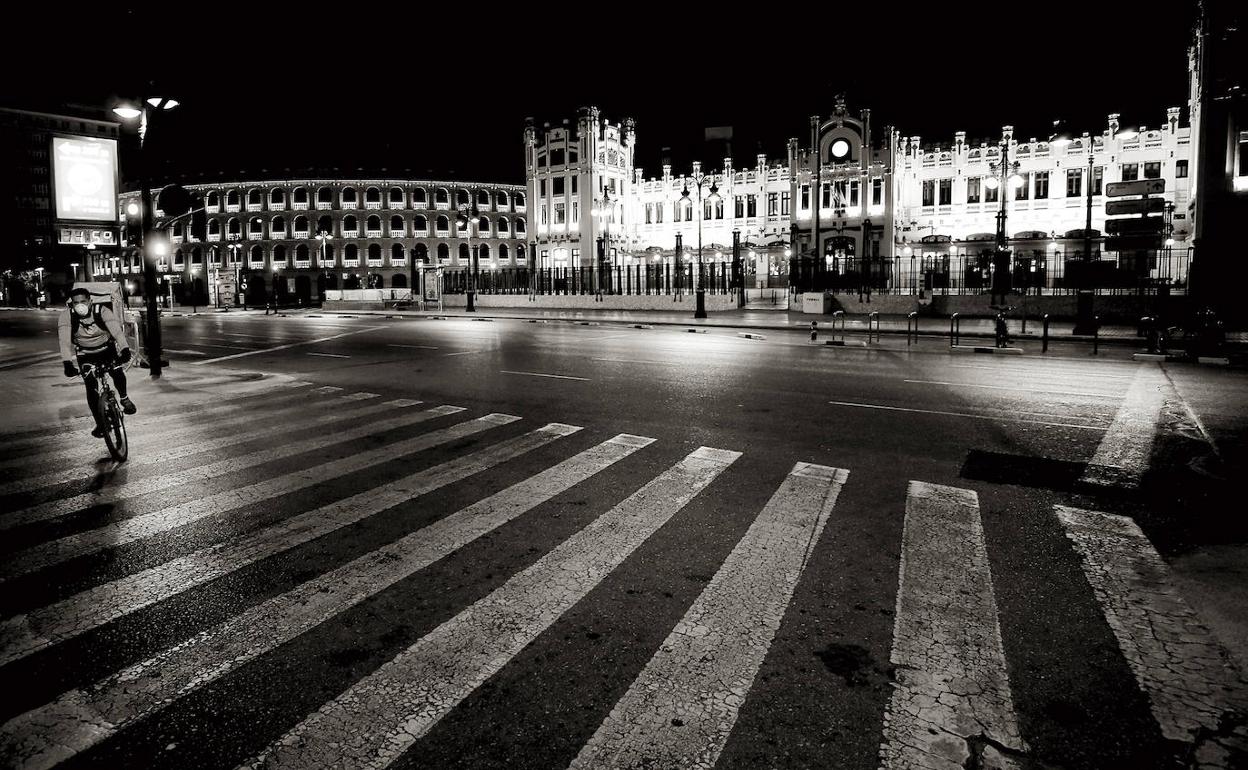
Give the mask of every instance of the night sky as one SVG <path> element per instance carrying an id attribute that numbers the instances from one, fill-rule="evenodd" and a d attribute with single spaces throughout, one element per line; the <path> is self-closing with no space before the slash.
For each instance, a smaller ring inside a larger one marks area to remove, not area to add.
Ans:
<path id="1" fill-rule="evenodd" d="M 62 105 L 105 105 L 117 95 L 155 90 L 184 102 L 152 130 L 148 145 L 172 177 L 189 181 L 306 175 L 429 177 L 523 183 L 522 132 L 526 115 L 554 125 L 595 103 L 612 122 L 631 115 L 638 127 L 637 163 L 655 177 L 666 154 L 680 171 L 696 158 L 718 169 L 724 148 L 702 143 L 704 127 L 732 125 L 735 162 L 752 165 L 756 152 L 783 159 L 788 136 L 807 142 L 810 115 L 831 113 L 835 94 L 845 92 L 851 112 L 869 106 L 877 133 L 889 122 L 927 142 L 949 143 L 958 129 L 973 139 L 998 137 L 1001 125 L 1012 122 L 1019 138 L 1046 137 L 1055 118 L 1066 118 L 1076 131 L 1101 131 L 1108 112 L 1122 112 L 1124 122 L 1161 126 L 1167 106 L 1186 106 L 1186 56 L 1195 2 L 1129 6 L 1100 0 L 1049 7 L 975 1 L 955 4 L 828 4 L 819 8 L 722 3 L 712 19 L 676 16 L 675 4 L 515 4 L 529 12 L 447 3 L 432 11 L 426 3 L 387 8 L 375 3 L 317 3 L 279 11 L 254 11 L 245 4 L 207 3 L 82 11 L 24 11 L 28 35 L 12 24 L 4 51 L 3 106 L 55 110 Z"/>

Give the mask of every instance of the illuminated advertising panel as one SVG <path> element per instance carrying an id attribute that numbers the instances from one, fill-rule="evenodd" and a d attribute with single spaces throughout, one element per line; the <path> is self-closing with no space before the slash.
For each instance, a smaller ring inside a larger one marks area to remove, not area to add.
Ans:
<path id="1" fill-rule="evenodd" d="M 117 140 L 103 138 L 55 136 L 52 140 L 52 161 L 56 218 L 62 220 L 107 222 L 116 225 L 117 219 Z"/>

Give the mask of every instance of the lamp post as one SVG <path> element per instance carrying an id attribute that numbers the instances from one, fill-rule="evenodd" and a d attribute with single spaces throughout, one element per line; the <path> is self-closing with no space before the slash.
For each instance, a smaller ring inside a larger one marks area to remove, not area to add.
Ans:
<path id="1" fill-rule="evenodd" d="M 597 200 L 593 215 L 603 223 L 603 235 L 599 235 L 597 239 L 599 270 L 599 289 L 601 290 L 608 268 L 609 261 L 607 251 L 610 247 L 609 225 L 614 213 L 613 209 L 616 202 L 610 198 L 608 190 L 604 189 L 602 198 Z"/>
<path id="2" fill-rule="evenodd" d="M 1004 302 L 1004 289 L 1009 268 L 1008 238 L 1006 234 L 1007 208 L 1007 192 L 1022 185 L 1025 179 L 1018 173 L 1020 166 L 1019 161 L 1009 162 L 1009 141 L 1004 139 L 1001 143 L 1002 155 L 999 163 L 989 163 L 992 175 L 986 178 L 984 184 L 988 189 L 999 190 L 1000 205 L 996 217 L 995 250 L 991 291 L 994 299 L 997 293 L 997 288 L 1001 287 L 1002 302 Z"/>
<path id="3" fill-rule="evenodd" d="M 70 282 L 76 283 L 78 279 L 78 267 L 80 263 L 74 262 L 69 263 L 72 270 L 72 281 Z"/>
<path id="4" fill-rule="evenodd" d="M 703 284 L 702 243 L 702 222 L 705 214 L 702 203 L 702 186 L 709 182 L 710 194 L 706 200 L 712 204 L 721 200 L 712 174 L 694 174 L 687 178 L 695 183 L 697 190 L 697 207 L 696 214 L 698 225 L 698 261 L 697 272 L 694 279 L 696 298 L 696 306 L 694 318 L 702 319 L 707 317 L 705 307 L 705 288 Z M 682 198 L 689 200 L 690 194 L 687 183 L 682 191 Z"/>
<path id="5" fill-rule="evenodd" d="M 457 209 L 459 215 L 458 222 L 465 230 L 470 251 L 471 262 L 469 274 L 469 282 L 467 294 L 466 312 L 475 312 L 475 294 L 479 264 L 478 254 L 472 243 L 472 228 L 476 226 L 477 210 L 475 204 L 458 204 Z"/>
<path id="6" fill-rule="evenodd" d="M 147 319 L 145 339 L 145 356 L 149 362 L 151 378 L 159 378 L 164 364 L 160 329 L 155 258 L 146 248 L 154 217 L 154 211 L 151 192 L 146 179 L 145 169 L 146 159 L 143 155 L 144 142 L 149 124 L 149 109 L 155 113 L 172 110 L 179 105 L 178 100 L 157 96 L 152 96 L 142 101 L 138 107 L 133 104 L 122 104 L 113 108 L 114 114 L 126 121 L 139 121 L 137 131 L 139 139 L 140 159 L 138 179 L 141 197 L 141 234 L 140 249 L 144 259 L 144 281 L 147 300 Z"/>
<path id="7" fill-rule="evenodd" d="M 327 287 L 329 274 L 326 268 L 328 243 L 331 239 L 330 233 L 319 229 L 315 237 L 319 244 L 320 255 L 317 267 L 321 274 L 322 279 L 321 284 Z M 323 293 L 319 298 L 323 303 L 324 299 Z"/>

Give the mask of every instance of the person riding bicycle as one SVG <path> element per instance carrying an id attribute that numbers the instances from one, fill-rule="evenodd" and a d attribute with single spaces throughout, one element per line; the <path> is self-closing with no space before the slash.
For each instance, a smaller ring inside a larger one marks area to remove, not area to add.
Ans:
<path id="1" fill-rule="evenodd" d="M 91 302 L 91 292 L 85 288 L 78 287 L 71 290 L 68 303 L 69 311 L 60 318 L 59 329 L 60 348 L 66 378 L 79 375 L 77 364 L 89 364 L 95 367 L 107 367 L 128 362 L 132 355 L 119 320 L 109 305 Z M 98 438 L 103 437 L 102 422 L 93 373 L 86 373 L 84 377 L 89 408 L 97 424 L 91 435 Z M 125 414 L 135 414 L 138 410 L 128 396 L 126 378 L 123 368 L 113 368 L 111 374 Z"/>

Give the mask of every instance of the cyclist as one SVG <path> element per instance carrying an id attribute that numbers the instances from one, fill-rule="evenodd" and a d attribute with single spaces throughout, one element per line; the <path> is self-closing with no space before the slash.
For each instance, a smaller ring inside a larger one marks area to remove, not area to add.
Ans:
<path id="1" fill-rule="evenodd" d="M 59 329 L 60 348 L 66 377 L 73 377 L 79 374 L 75 361 L 99 367 L 128 362 L 132 356 L 119 320 L 109 305 L 91 302 L 91 293 L 85 288 L 78 287 L 71 290 L 68 303 L 69 311 L 60 318 Z M 92 432 L 93 437 L 104 437 L 93 374 L 84 375 L 88 404 L 97 426 Z M 124 370 L 116 367 L 110 371 L 125 414 L 135 414 L 138 410 L 127 394 L 127 385 Z"/>

